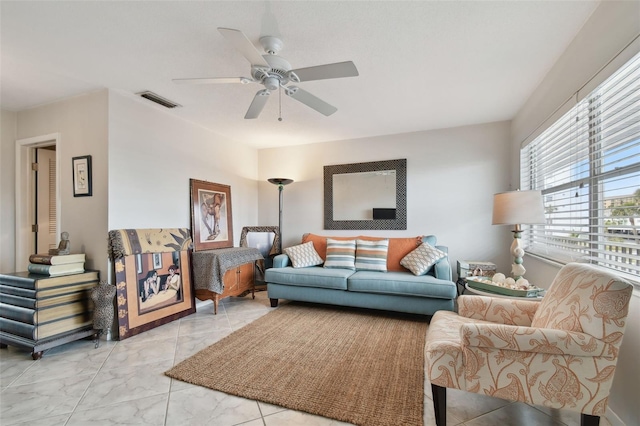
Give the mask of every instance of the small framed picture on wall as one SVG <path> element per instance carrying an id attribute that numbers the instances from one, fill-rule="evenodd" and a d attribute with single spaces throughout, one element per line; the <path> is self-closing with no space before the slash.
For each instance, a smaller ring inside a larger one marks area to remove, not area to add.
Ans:
<path id="1" fill-rule="evenodd" d="M 74 197 L 88 196 L 92 196 L 92 169 L 91 158 L 90 154 L 85 156 L 73 157 L 72 160 L 73 184 L 73 193 Z"/>

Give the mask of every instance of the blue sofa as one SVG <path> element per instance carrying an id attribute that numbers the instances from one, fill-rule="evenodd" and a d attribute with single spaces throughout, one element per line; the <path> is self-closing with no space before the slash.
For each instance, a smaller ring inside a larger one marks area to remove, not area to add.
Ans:
<path id="1" fill-rule="evenodd" d="M 454 303 L 457 296 L 456 284 L 452 281 L 452 271 L 448 257 L 440 260 L 424 275 L 417 276 L 402 267 L 394 269 L 393 264 L 388 272 L 359 271 L 347 269 L 333 269 L 316 266 L 301 268 L 293 268 L 287 255 L 282 253 L 274 258 L 273 267 L 265 271 L 265 280 L 272 307 L 276 307 L 281 299 L 393 311 L 417 314 L 432 315 L 439 310 L 454 311 Z M 448 247 L 436 245 L 436 238 L 432 236 L 422 237 L 422 241 L 448 253 Z M 326 248 L 317 243 L 320 239 L 316 238 L 314 245 L 319 255 L 325 260 Z M 398 260 L 404 253 L 397 254 L 393 257 Z"/>

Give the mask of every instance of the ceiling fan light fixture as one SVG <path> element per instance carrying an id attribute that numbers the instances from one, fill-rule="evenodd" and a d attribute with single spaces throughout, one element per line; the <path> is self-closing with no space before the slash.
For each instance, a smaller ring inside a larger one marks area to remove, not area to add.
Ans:
<path id="1" fill-rule="evenodd" d="M 264 85 L 267 90 L 277 90 L 280 86 L 280 80 L 277 78 L 272 76 L 268 76 L 270 77 L 265 78 L 263 82 Z"/>
<path id="2" fill-rule="evenodd" d="M 272 36 L 262 36 L 259 40 L 265 52 L 270 55 L 276 55 L 283 47 L 283 42 L 279 38 Z"/>

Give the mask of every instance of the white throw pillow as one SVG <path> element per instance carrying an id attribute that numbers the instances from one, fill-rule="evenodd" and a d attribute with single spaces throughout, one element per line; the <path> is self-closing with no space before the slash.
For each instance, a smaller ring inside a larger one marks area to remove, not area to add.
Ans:
<path id="1" fill-rule="evenodd" d="M 309 242 L 295 246 L 285 248 L 284 251 L 289 257 L 292 263 L 293 268 L 299 268 L 319 265 L 323 263 L 323 260 L 315 250 L 313 242 L 309 241 Z"/>
<path id="2" fill-rule="evenodd" d="M 442 259 L 448 256 L 446 253 L 426 243 L 423 243 L 404 257 L 400 262 L 402 266 L 410 270 L 415 276 L 426 274 L 432 266 Z"/>

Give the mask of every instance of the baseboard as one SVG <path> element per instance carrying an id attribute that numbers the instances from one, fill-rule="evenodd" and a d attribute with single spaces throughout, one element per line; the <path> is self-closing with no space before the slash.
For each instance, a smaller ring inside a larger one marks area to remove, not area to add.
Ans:
<path id="1" fill-rule="evenodd" d="M 606 416 L 609 421 L 611 425 L 612 426 L 627 426 L 611 409 L 612 408 L 608 407 L 607 408 Z"/>

